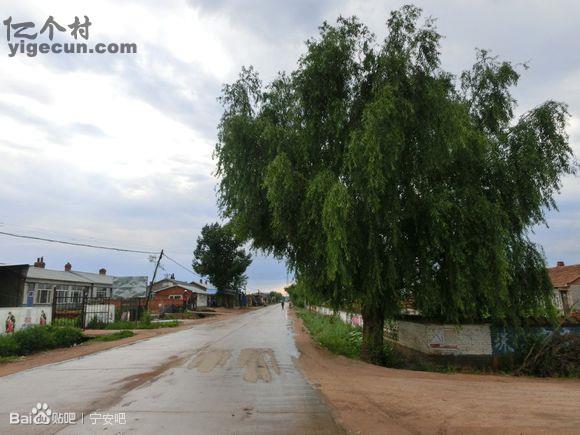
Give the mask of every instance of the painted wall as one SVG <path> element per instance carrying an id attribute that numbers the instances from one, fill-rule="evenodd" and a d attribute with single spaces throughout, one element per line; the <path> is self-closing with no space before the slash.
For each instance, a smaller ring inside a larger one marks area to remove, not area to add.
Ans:
<path id="1" fill-rule="evenodd" d="M 515 328 L 492 326 L 486 324 L 456 325 L 412 322 L 408 321 L 396 321 L 385 326 L 385 337 L 396 341 L 402 345 L 427 354 L 454 355 L 490 355 L 497 356 L 514 352 L 514 344 L 517 332 Z M 335 313 L 346 323 L 356 326 L 362 326 L 362 315 L 339 311 Z M 528 332 L 546 335 L 553 331 L 553 327 L 531 327 Z M 568 326 L 560 329 L 561 334 L 571 333 L 580 335 L 580 326 Z M 312 310 L 324 315 L 334 315 L 334 310 L 324 307 L 308 307 Z"/>
<path id="2" fill-rule="evenodd" d="M 48 324 L 51 322 L 52 316 L 52 307 L 5 307 L 0 309 L 0 334 L 4 334 L 8 332 L 14 332 L 33 325 Z"/>
<path id="3" fill-rule="evenodd" d="M 492 351 L 492 346 L 489 325 L 452 325 L 398 321 L 398 342 L 402 345 L 429 354 L 464 355 L 491 355 Z"/>
<path id="4" fill-rule="evenodd" d="M 492 326 L 491 329 L 492 355 L 497 356 L 513 352 L 514 352 L 517 333 L 515 328 L 507 327 Z M 580 335 L 580 326 L 567 326 L 560 328 L 559 333 L 563 335 L 572 333 Z M 553 331 L 553 327 L 533 327 L 528 330 L 528 332 L 537 333 L 543 335 L 547 335 Z"/>
<path id="5" fill-rule="evenodd" d="M 197 307 L 207 307 L 207 295 L 203 294 L 197 294 Z"/>

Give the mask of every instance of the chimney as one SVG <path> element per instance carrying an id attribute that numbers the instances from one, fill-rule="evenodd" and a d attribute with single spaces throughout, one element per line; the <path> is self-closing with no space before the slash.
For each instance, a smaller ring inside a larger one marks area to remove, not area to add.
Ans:
<path id="1" fill-rule="evenodd" d="M 39 257 L 41 258 L 37 258 L 37 260 L 34 264 L 34 267 L 41 268 L 45 268 L 45 264 L 43 260 L 43 257 Z"/>
<path id="2" fill-rule="evenodd" d="M 101 268 L 99 271 L 99 274 L 102 275 L 106 275 L 107 272 L 105 268 Z"/>
<path id="3" fill-rule="evenodd" d="M 565 265 L 564 261 L 558 261 L 557 263 L 557 267 L 564 267 Z"/>
<path id="4" fill-rule="evenodd" d="M 68 272 L 71 271 L 72 267 L 73 266 L 69 263 L 71 262 L 67 262 L 64 267 L 64 270 Z"/>

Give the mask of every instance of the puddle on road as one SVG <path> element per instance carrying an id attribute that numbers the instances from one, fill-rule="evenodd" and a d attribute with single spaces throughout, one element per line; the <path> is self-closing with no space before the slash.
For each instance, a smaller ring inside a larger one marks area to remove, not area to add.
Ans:
<path id="1" fill-rule="evenodd" d="M 238 361 L 238 368 L 245 368 L 243 379 L 248 382 L 256 383 L 259 379 L 269 383 L 272 378 L 272 371 L 279 376 L 280 372 L 280 369 L 274 353 L 272 349 L 266 349 L 248 348 L 241 351 Z"/>
<path id="2" fill-rule="evenodd" d="M 223 367 L 229 359 L 231 355 L 231 351 L 227 350 L 206 350 L 198 354 L 188 368 L 197 368 L 199 372 L 204 373 L 208 373 L 212 371 L 217 367 Z"/>

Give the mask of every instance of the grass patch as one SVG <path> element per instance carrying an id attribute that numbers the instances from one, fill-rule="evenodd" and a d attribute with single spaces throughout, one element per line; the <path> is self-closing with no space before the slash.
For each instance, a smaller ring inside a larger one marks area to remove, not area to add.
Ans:
<path id="1" fill-rule="evenodd" d="M 333 353 L 346 356 L 352 358 L 358 358 L 360 354 L 360 350 L 362 339 L 362 329 L 345 323 L 336 316 L 325 316 L 302 309 L 297 309 L 298 314 L 301 318 L 315 341 Z"/>
<path id="2" fill-rule="evenodd" d="M 124 330 L 113 333 L 96 337 L 90 339 L 90 342 L 107 342 L 114 341 L 130 337 L 132 337 L 135 335 L 132 331 L 128 330 Z"/>
<path id="3" fill-rule="evenodd" d="M 179 326 L 179 321 L 175 320 L 164 322 L 149 322 L 139 321 L 135 322 L 131 321 L 118 321 L 111 323 L 107 324 L 104 329 L 113 330 L 120 330 L 143 329 L 151 329 L 166 328 L 175 327 Z"/>

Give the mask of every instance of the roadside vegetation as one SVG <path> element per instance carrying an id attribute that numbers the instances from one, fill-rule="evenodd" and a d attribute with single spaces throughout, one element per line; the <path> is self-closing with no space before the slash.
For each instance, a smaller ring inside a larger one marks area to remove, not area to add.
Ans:
<path id="1" fill-rule="evenodd" d="M 167 321 L 158 322 L 136 321 L 118 321 L 104 325 L 103 329 L 112 330 L 121 330 L 144 329 L 173 328 L 179 326 L 179 320 L 169 320 Z"/>
<path id="2" fill-rule="evenodd" d="M 64 348 L 79 345 L 86 342 L 105 342 L 114 341 L 136 335 L 131 330 L 124 330 L 113 333 L 92 338 L 89 338 L 84 335 L 81 329 L 70 326 L 62 326 L 48 325 L 46 326 L 33 326 L 16 332 L 12 334 L 0 335 L 0 363 L 4 363 L 12 361 L 20 357 L 43 351 L 60 348 Z"/>
<path id="3" fill-rule="evenodd" d="M 356 359 L 360 358 L 360 353 L 362 342 L 362 328 L 353 326 L 344 322 L 337 316 L 326 316 L 312 312 L 303 308 L 296 308 L 297 314 L 303 321 L 313 339 L 322 346 L 333 353 Z M 397 353 L 390 342 L 385 342 L 379 364 L 390 367 L 400 367 L 402 363 L 401 357 Z"/>
<path id="4" fill-rule="evenodd" d="M 580 337 L 574 334 L 554 334 L 548 336 L 522 333 L 515 352 L 502 358 L 500 367 L 495 373 L 543 377 L 561 377 L 576 378 L 580 377 Z M 314 341 L 333 353 L 355 359 L 359 359 L 362 340 L 362 329 L 345 323 L 337 316 L 327 316 L 302 308 L 295 308 Z M 461 372 L 466 373 L 494 373 L 491 366 L 475 366 L 452 361 L 432 355 L 423 355 L 417 352 L 408 352 L 390 341 L 385 341 L 382 353 L 377 364 L 387 367 L 421 371 L 449 373 Z"/>
<path id="5" fill-rule="evenodd" d="M 57 348 L 68 347 L 82 343 L 86 339 L 80 329 L 68 326 L 49 326 L 33 326 L 13 333 L 0 336 L 0 357 L 10 357 L 26 355 L 41 351 Z"/>
<path id="6" fill-rule="evenodd" d="M 107 342 L 114 341 L 126 338 L 132 337 L 136 334 L 130 330 L 123 330 L 114 333 L 100 336 L 92 338 L 88 341 L 93 342 Z"/>

